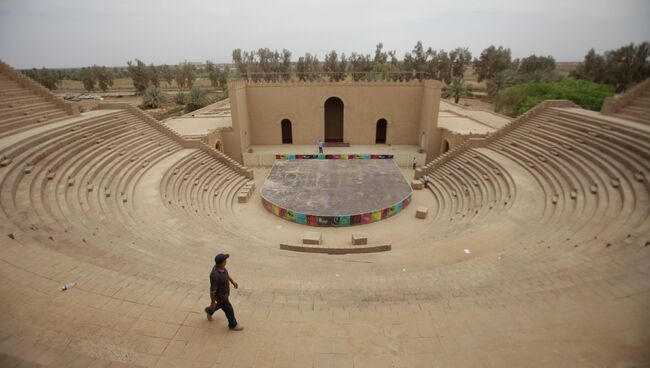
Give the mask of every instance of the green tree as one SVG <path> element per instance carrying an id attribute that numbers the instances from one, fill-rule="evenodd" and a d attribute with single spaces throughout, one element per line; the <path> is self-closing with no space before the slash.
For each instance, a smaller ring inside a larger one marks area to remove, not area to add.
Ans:
<path id="1" fill-rule="evenodd" d="M 168 88 L 172 86 L 171 85 L 174 79 L 174 72 L 172 68 L 168 65 L 165 64 L 160 67 L 160 73 L 163 79 L 166 81 Z"/>
<path id="2" fill-rule="evenodd" d="M 161 107 L 166 100 L 166 96 L 160 89 L 160 88 L 152 85 L 145 90 L 143 94 L 143 99 L 142 106 L 148 109 L 153 108 L 157 108 Z"/>
<path id="3" fill-rule="evenodd" d="M 296 75 L 300 81 L 313 81 L 319 79 L 320 67 L 320 63 L 317 57 L 310 54 L 311 53 L 306 53 L 304 57 L 300 57 L 296 65 Z"/>
<path id="4" fill-rule="evenodd" d="M 443 91 L 443 98 L 454 98 L 454 103 L 458 104 L 460 98 L 464 98 L 469 96 L 471 91 L 471 87 L 465 83 L 461 77 L 454 77 L 449 85 L 444 86 Z"/>
<path id="5" fill-rule="evenodd" d="M 347 62 L 343 53 L 341 62 L 338 60 L 338 56 L 335 50 L 332 50 L 325 58 L 323 65 L 323 70 L 329 77 L 330 81 L 340 81 L 345 79 L 346 67 Z"/>
<path id="6" fill-rule="evenodd" d="M 533 73 L 539 71 L 549 73 L 554 72 L 556 65 L 554 58 L 551 56 L 538 56 L 534 54 L 520 60 L 518 67 L 517 72 L 524 75 Z"/>
<path id="7" fill-rule="evenodd" d="M 381 64 L 386 64 L 388 61 L 388 53 L 384 52 L 383 49 L 384 45 L 380 41 L 380 43 L 376 45 L 375 54 L 373 60 L 374 65 Z"/>
<path id="8" fill-rule="evenodd" d="M 130 76 L 133 82 L 134 88 L 136 89 L 137 93 L 142 94 L 146 90 L 150 83 L 150 72 L 148 68 L 145 63 L 138 59 L 135 59 L 135 63 L 131 61 L 127 62 L 129 76 Z"/>
<path id="9" fill-rule="evenodd" d="M 605 51 L 604 55 L 599 55 L 592 48 L 587 54 L 584 60 L 571 75 L 577 78 L 592 81 L 598 83 L 605 83 L 614 87 L 617 92 L 622 92 L 636 84 L 650 77 L 650 43 L 644 42 L 637 45 L 633 43 L 626 45 L 614 50 Z"/>
<path id="10" fill-rule="evenodd" d="M 373 61 L 370 55 L 364 55 L 360 54 L 352 53 L 348 60 L 349 68 L 351 76 L 354 81 L 358 81 L 364 79 L 368 79 L 370 74 L 373 69 Z"/>
<path id="11" fill-rule="evenodd" d="M 487 79 L 491 79 L 498 72 L 511 68 L 512 64 L 511 55 L 511 50 L 500 46 L 497 48 L 493 45 L 483 50 L 479 58 L 473 60 L 473 66 L 479 82 Z"/>
<path id="12" fill-rule="evenodd" d="M 187 101 L 187 94 L 181 91 L 178 91 L 174 97 L 174 102 L 178 105 L 185 105 Z"/>
<path id="13" fill-rule="evenodd" d="M 114 85 L 113 75 L 111 69 L 104 66 L 93 65 L 91 69 L 92 80 L 97 82 L 100 89 L 105 92 Z M 93 86 L 94 88 L 94 81 Z"/>
<path id="14" fill-rule="evenodd" d="M 443 81 L 447 84 L 450 84 L 452 80 L 452 61 L 450 57 L 450 54 L 443 50 L 438 51 L 428 48 L 426 54 L 426 62 L 424 68 L 421 73 L 423 78 L 431 78 Z"/>
<path id="15" fill-rule="evenodd" d="M 400 70 L 399 70 L 398 66 L 391 63 L 385 63 L 383 64 L 376 64 L 373 66 L 372 73 L 373 76 L 380 80 L 399 80 L 399 75 Z"/>
<path id="16" fill-rule="evenodd" d="M 150 84 L 156 87 L 160 87 L 160 72 L 158 68 L 152 63 L 149 67 L 149 80 Z"/>
<path id="17" fill-rule="evenodd" d="M 590 80 L 597 83 L 601 83 L 605 82 L 607 72 L 607 68 L 605 58 L 601 55 L 596 53 L 592 47 L 585 56 L 584 61 L 578 65 L 576 69 L 569 74 L 578 79 Z"/>
<path id="18" fill-rule="evenodd" d="M 81 80 L 86 91 L 93 91 L 95 87 L 96 82 L 94 73 L 93 73 L 91 68 L 87 67 L 83 67 L 85 68 L 82 68 L 80 74 Z"/>
<path id="19" fill-rule="evenodd" d="M 461 48 L 459 47 L 449 52 L 449 59 L 451 66 L 451 77 L 464 78 L 464 74 L 467 68 L 472 62 L 472 55 L 468 48 Z"/>
<path id="20" fill-rule="evenodd" d="M 43 86 L 52 91 L 57 89 L 60 83 L 60 79 L 59 75 L 56 71 L 47 69 L 43 67 L 39 69 L 34 68 L 23 73 Z"/>
<path id="21" fill-rule="evenodd" d="M 232 59 L 236 69 L 237 73 L 237 77 L 239 78 L 248 80 L 249 78 L 247 70 L 247 66 L 244 60 L 241 49 L 237 49 L 233 50 L 232 55 Z"/>
<path id="22" fill-rule="evenodd" d="M 207 106 L 210 102 L 204 92 L 197 87 L 191 88 L 191 90 L 187 99 L 187 103 L 185 107 L 185 112 L 188 113 L 194 111 L 203 107 Z"/>
<path id="23" fill-rule="evenodd" d="M 208 79 L 210 80 L 212 87 L 216 89 L 220 86 L 221 76 L 221 72 L 219 68 L 215 64 L 210 61 L 206 61 L 206 68 L 205 68 L 208 75 Z"/>
<path id="24" fill-rule="evenodd" d="M 178 87 L 182 91 L 186 85 L 186 80 L 185 76 L 184 71 L 180 66 L 176 66 L 173 71 L 174 73 L 174 78 Z"/>
<path id="25" fill-rule="evenodd" d="M 406 53 L 403 60 L 403 67 L 406 72 L 410 74 L 407 78 L 409 81 L 413 76 L 420 80 L 424 79 L 428 69 L 427 60 L 429 56 L 424 49 L 421 41 L 417 41 L 417 42 L 412 51 Z"/>
<path id="26" fill-rule="evenodd" d="M 231 72 L 229 67 L 226 65 L 221 73 L 220 72 L 219 79 L 219 85 L 222 86 L 223 89 L 227 91 L 227 83 Z"/>
<path id="27" fill-rule="evenodd" d="M 193 86 L 196 79 L 196 67 L 195 65 L 188 62 L 186 62 L 182 64 L 182 69 L 185 80 L 185 82 L 188 88 L 192 89 Z"/>
<path id="28" fill-rule="evenodd" d="M 308 77 L 308 67 L 307 62 L 305 57 L 301 56 L 298 60 L 296 64 L 296 75 L 300 81 L 306 81 Z"/>
<path id="29" fill-rule="evenodd" d="M 291 58 L 292 54 L 290 50 L 284 49 L 283 48 L 282 53 L 282 61 L 281 78 L 285 81 L 287 81 L 291 79 Z"/>
<path id="30" fill-rule="evenodd" d="M 506 69 L 498 72 L 493 75 L 487 82 L 487 88 L 488 96 L 493 99 L 497 97 L 501 91 L 510 86 L 514 83 L 515 75 L 514 71 L 510 69 Z"/>

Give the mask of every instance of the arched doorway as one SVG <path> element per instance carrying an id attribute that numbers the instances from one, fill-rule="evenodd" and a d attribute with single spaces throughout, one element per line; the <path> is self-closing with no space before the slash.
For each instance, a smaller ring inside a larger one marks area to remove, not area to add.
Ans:
<path id="1" fill-rule="evenodd" d="M 337 97 L 331 97 L 326 100 L 324 107 L 324 138 L 326 142 L 343 142 L 343 134 L 344 106 L 343 101 Z"/>
<path id="2" fill-rule="evenodd" d="M 217 141 L 215 145 L 215 149 L 218 151 L 222 151 L 221 146 L 221 142 L 219 141 Z"/>
<path id="3" fill-rule="evenodd" d="M 443 143 L 443 147 L 442 152 L 443 154 L 449 151 L 450 147 L 449 141 L 445 139 Z"/>
<path id="4" fill-rule="evenodd" d="M 387 120 L 382 118 L 377 121 L 376 126 L 376 144 L 384 144 L 386 143 L 387 131 Z"/>
<path id="5" fill-rule="evenodd" d="M 282 119 L 281 124 L 282 144 L 292 144 L 292 124 L 290 120 L 288 119 Z"/>

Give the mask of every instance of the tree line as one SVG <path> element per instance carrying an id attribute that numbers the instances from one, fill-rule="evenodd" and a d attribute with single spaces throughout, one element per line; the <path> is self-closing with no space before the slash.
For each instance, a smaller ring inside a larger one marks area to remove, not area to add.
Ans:
<path id="1" fill-rule="evenodd" d="M 453 77 L 462 77 L 472 60 L 471 52 L 466 48 L 457 48 L 448 52 L 444 50 L 435 50 L 429 47 L 425 50 L 422 44 L 419 40 L 413 50 L 406 53 L 402 60 L 398 59 L 395 51 L 385 51 L 383 43 L 377 44 L 373 55 L 368 54 L 352 53 L 348 55 L 333 50 L 326 54 L 323 61 L 319 60 L 318 56 L 308 53 L 298 58 L 293 68 L 291 60 L 292 52 L 286 49 L 280 51 L 263 48 L 251 51 L 233 50 L 232 55 L 232 60 L 237 72 L 237 77 L 243 79 L 256 82 L 261 81 L 287 81 L 295 78 L 301 81 L 340 81 L 349 78 L 355 81 L 366 80 L 381 80 L 408 81 L 414 79 L 439 79 L 449 83 Z"/>
<path id="2" fill-rule="evenodd" d="M 159 88 L 165 82 L 169 88 L 175 82 L 179 89 L 192 89 L 198 76 L 203 76 L 210 80 L 211 85 L 215 88 L 225 89 L 231 71 L 228 66 L 221 67 L 210 61 L 206 61 L 200 70 L 195 64 L 185 62 L 175 66 L 147 64 L 139 59 L 128 61 L 126 67 L 110 67 L 95 65 L 88 67 L 59 69 L 35 68 L 21 71 L 26 75 L 51 90 L 57 90 L 63 80 L 81 81 L 86 91 L 100 90 L 105 92 L 114 85 L 115 78 L 132 78 L 133 86 L 137 93 L 141 95 L 150 85 Z"/>
<path id="3" fill-rule="evenodd" d="M 631 43 L 614 50 L 607 50 L 602 54 L 598 54 L 592 47 L 585 56 L 583 62 L 570 74 L 576 78 L 613 86 L 617 92 L 621 92 L 644 80 L 650 76 L 650 42 L 644 42 L 637 45 Z"/>
<path id="4" fill-rule="evenodd" d="M 252 81 L 339 81 L 343 80 L 366 81 L 382 80 L 399 81 L 434 79 L 443 81 L 454 98 L 468 93 L 469 89 L 463 80 L 467 70 L 471 65 L 478 81 L 486 84 L 488 96 L 493 100 L 507 87 L 524 83 L 554 82 L 561 79 L 555 70 L 556 66 L 554 57 L 533 55 L 519 59 L 513 59 L 510 48 L 492 45 L 486 48 L 475 58 L 465 46 L 449 50 L 426 48 L 419 42 L 399 60 L 394 50 L 386 51 L 382 42 L 377 44 L 373 54 L 352 53 L 348 55 L 333 50 L 326 54 L 322 62 L 315 54 L 307 53 L 293 61 L 291 51 L 286 49 L 280 51 L 263 48 L 251 51 L 233 50 L 232 58 L 237 78 Z M 108 67 L 95 65 L 83 68 L 22 70 L 25 74 L 51 90 L 57 89 L 63 79 L 82 81 L 85 89 L 107 91 L 114 83 L 115 78 L 131 77 L 136 92 L 141 93 L 149 86 L 159 87 L 164 82 L 171 88 L 173 81 L 181 89 L 192 89 L 198 74 L 207 77 L 213 87 L 225 89 L 232 72 L 228 66 L 220 67 L 208 60 L 200 70 L 195 64 L 186 62 L 175 66 L 147 64 L 138 59 L 128 62 L 126 67 Z M 644 42 L 637 45 L 631 44 L 599 54 L 593 49 L 586 54 L 583 61 L 569 76 L 612 86 L 617 92 L 621 92 L 650 76 L 650 43 Z"/>

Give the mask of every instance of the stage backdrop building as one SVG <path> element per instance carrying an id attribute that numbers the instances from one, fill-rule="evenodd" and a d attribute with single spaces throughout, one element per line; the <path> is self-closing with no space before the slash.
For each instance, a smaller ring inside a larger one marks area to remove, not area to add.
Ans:
<path id="1" fill-rule="evenodd" d="M 243 163 L 245 155 L 255 146 L 278 145 L 314 145 L 320 139 L 332 144 L 353 145 L 373 145 L 378 144 L 414 146 L 430 160 L 439 152 L 441 133 L 437 126 L 441 88 L 440 81 L 427 80 L 404 82 L 304 82 L 254 83 L 242 81 L 229 82 L 229 92 L 232 127 L 221 132 L 225 153 Z"/>

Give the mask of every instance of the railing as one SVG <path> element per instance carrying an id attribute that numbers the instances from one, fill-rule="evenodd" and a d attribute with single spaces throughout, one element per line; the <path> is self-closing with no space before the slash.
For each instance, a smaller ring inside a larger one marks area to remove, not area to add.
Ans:
<path id="1" fill-rule="evenodd" d="M 645 91 L 650 90 L 650 77 L 642 82 L 636 85 L 623 94 L 617 97 L 608 97 L 605 99 L 601 108 L 601 113 L 607 115 L 611 115 L 616 113 L 622 109 L 626 106 L 633 100 L 641 95 Z"/>
<path id="2" fill-rule="evenodd" d="M 99 103 L 97 109 L 118 109 L 127 110 L 159 131 L 178 143 L 185 148 L 199 149 L 215 158 L 236 172 L 250 179 L 253 179 L 253 171 L 221 152 L 209 146 L 202 141 L 197 139 L 185 139 L 177 133 L 148 114 L 136 107 L 126 103 Z"/>
<path id="3" fill-rule="evenodd" d="M 420 80 L 414 79 L 407 81 L 381 80 L 361 80 L 357 81 L 351 80 L 334 81 L 322 80 L 308 80 L 304 81 L 300 80 L 280 81 L 269 81 L 261 80 L 255 81 L 242 79 L 230 81 L 228 85 L 229 89 L 234 88 L 241 88 L 242 86 L 255 87 L 273 87 L 296 86 L 318 87 L 321 86 L 347 86 L 351 85 L 358 86 L 395 86 L 399 85 L 404 86 L 423 86 L 428 81 L 434 82 L 434 86 L 442 87 L 442 82 L 435 80 Z"/>
<path id="4" fill-rule="evenodd" d="M 440 167 L 457 155 L 471 148 L 484 147 L 493 142 L 514 129 L 519 127 L 529 121 L 549 108 L 560 107 L 579 107 L 574 102 L 566 100 L 547 100 L 542 102 L 505 126 L 497 131 L 489 135 L 485 138 L 471 138 L 462 144 L 433 160 L 424 166 L 416 169 L 414 178 L 418 179 L 425 175 L 429 174 L 434 170 Z"/>
<path id="5" fill-rule="evenodd" d="M 79 115 L 79 109 L 77 104 L 66 101 L 54 94 L 42 85 L 23 74 L 4 62 L 0 60 L 0 71 L 5 75 L 27 89 L 42 97 L 48 101 L 53 103 L 58 107 L 64 110 L 69 115 Z"/>

